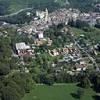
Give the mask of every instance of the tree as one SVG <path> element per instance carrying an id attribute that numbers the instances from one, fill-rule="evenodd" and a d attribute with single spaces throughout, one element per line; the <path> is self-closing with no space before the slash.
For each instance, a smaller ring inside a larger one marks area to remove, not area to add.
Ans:
<path id="1" fill-rule="evenodd" d="M 8 65 L 1 63 L 0 64 L 0 75 L 7 75 L 10 71 L 10 69 Z"/>
<path id="2" fill-rule="evenodd" d="M 9 5 L 9 0 L 0 0 L 0 15 L 2 15 L 7 14 L 7 12 Z"/>
<path id="3" fill-rule="evenodd" d="M 16 92 L 20 95 L 18 96 L 23 97 L 24 95 L 24 94 L 19 85 L 20 84 L 16 84 L 14 81 L 10 80 L 9 80 L 7 84 L 7 86 L 8 86 L 16 90 Z"/>
<path id="4" fill-rule="evenodd" d="M 100 92 L 100 75 L 98 73 L 96 77 L 95 87 L 97 92 Z"/>
<path id="5" fill-rule="evenodd" d="M 16 89 L 9 86 L 2 88 L 2 100 L 20 100 L 21 99 L 20 95 L 16 90 Z"/>
<path id="6" fill-rule="evenodd" d="M 82 88 L 78 88 L 77 92 L 76 90 L 77 97 L 78 95 L 79 100 L 81 100 L 82 97 L 84 93 L 84 90 Z"/>
<path id="7" fill-rule="evenodd" d="M 18 85 L 19 85 L 20 89 L 24 92 L 21 92 L 24 94 L 28 92 L 32 89 L 33 83 L 32 78 L 30 74 L 22 73 L 16 73 L 15 76 L 14 74 L 12 78 L 14 82 Z"/>
<path id="8" fill-rule="evenodd" d="M 7 37 L 3 38 L 5 37 L 0 37 L 0 61 L 4 62 L 4 63 L 9 61 L 9 58 L 11 57 L 12 51 L 11 53 L 11 48 L 10 44 L 11 42 L 9 38 Z"/>
<path id="9" fill-rule="evenodd" d="M 86 75 L 84 78 L 84 76 L 80 78 L 80 86 L 84 88 L 89 88 L 91 85 L 91 83 L 88 77 Z"/>
<path id="10" fill-rule="evenodd" d="M 47 76 L 46 74 L 45 80 L 45 84 L 49 85 L 53 85 L 54 83 L 54 79 L 52 74 L 48 74 Z"/>
<path id="11" fill-rule="evenodd" d="M 76 23 L 76 27 L 81 28 L 85 27 L 89 27 L 89 26 L 88 22 L 83 21 L 79 20 L 77 20 Z"/>

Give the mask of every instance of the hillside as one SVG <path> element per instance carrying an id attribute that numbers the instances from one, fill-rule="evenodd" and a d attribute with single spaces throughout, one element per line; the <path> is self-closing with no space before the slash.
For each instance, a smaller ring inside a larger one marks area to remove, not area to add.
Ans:
<path id="1" fill-rule="evenodd" d="M 93 9 L 95 4 L 98 3 L 100 3 L 100 0 L 55 0 L 56 2 L 57 3 L 61 5 L 59 6 L 65 6 L 66 5 L 68 7 L 77 8 L 81 10 L 82 11 L 84 11 L 95 10 Z"/>
<path id="2" fill-rule="evenodd" d="M 40 9 L 43 9 L 47 7 L 52 10 L 52 9 L 56 9 L 54 8 L 58 7 L 58 4 L 53 1 L 55 0 L 0 0 L 0 15 L 2 15 L 12 13 L 17 11 L 21 9 L 27 8 L 28 7 L 32 7 Z"/>
<path id="3" fill-rule="evenodd" d="M 82 11 L 85 11 L 94 10 L 94 6 L 96 3 L 100 3 L 100 0 L 69 0 L 70 4 L 70 6 L 74 8 L 78 8 Z"/>
<path id="4" fill-rule="evenodd" d="M 94 7 L 93 6 L 96 2 L 100 2 L 100 0 L 0 0 L 0 15 L 2 15 L 12 13 L 24 8 L 28 7 L 32 7 L 40 9 L 43 9 L 47 7 L 50 11 L 51 9 L 51 11 L 60 7 L 66 7 L 64 6 L 69 7 L 79 8 L 79 9 L 84 11 L 88 10 L 92 10 L 90 9 Z"/>

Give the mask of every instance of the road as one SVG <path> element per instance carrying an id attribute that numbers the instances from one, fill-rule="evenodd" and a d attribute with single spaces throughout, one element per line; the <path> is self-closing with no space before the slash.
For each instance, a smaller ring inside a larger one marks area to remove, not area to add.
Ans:
<path id="1" fill-rule="evenodd" d="M 34 9 L 32 8 L 25 8 L 23 9 L 22 9 L 14 13 L 12 13 L 8 15 L 0 16 L 0 18 L 9 17 L 11 17 L 18 14 L 22 12 L 22 11 Z"/>
<path id="2" fill-rule="evenodd" d="M 97 68 L 99 68 L 94 58 L 86 51 L 81 47 L 75 39 L 75 37 L 72 31 L 71 34 L 71 35 L 74 42 L 80 50 L 82 50 L 88 57 L 96 67 Z"/>
<path id="3" fill-rule="evenodd" d="M 98 67 L 98 66 L 94 58 L 87 52 L 82 48 L 81 47 L 76 41 L 76 44 L 79 48 L 80 49 L 87 55 L 92 62 L 96 67 L 97 69 Z"/>

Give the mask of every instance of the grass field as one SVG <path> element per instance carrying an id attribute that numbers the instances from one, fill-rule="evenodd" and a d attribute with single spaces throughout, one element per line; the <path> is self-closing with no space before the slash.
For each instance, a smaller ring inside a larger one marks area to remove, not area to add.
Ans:
<path id="1" fill-rule="evenodd" d="M 75 93 L 77 91 L 78 87 L 74 84 L 64 84 L 66 85 L 62 84 L 64 85 L 58 85 L 50 86 L 42 85 L 38 85 L 31 91 L 32 92 L 28 94 L 21 100 L 79 100 L 76 98 L 72 97 L 71 93 Z M 94 93 L 92 89 L 86 89 L 84 94 L 81 100 L 95 100 L 91 97 L 96 94 L 95 93 L 95 91 Z"/>

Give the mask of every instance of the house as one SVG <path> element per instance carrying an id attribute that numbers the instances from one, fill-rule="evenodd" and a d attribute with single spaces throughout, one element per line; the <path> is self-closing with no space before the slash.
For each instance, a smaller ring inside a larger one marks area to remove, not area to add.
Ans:
<path id="1" fill-rule="evenodd" d="M 40 39 L 35 39 L 34 43 L 36 46 L 40 46 L 46 44 L 47 40 L 46 39 L 42 39 L 38 40 Z"/>
<path id="2" fill-rule="evenodd" d="M 31 56 L 33 52 L 30 47 L 30 46 L 27 45 L 23 42 L 19 42 L 21 43 L 16 43 L 16 45 L 15 45 L 18 56 Z"/>
<path id="3" fill-rule="evenodd" d="M 38 37 L 39 39 L 43 39 L 44 38 L 43 33 L 44 32 L 40 32 L 39 34 L 38 32 Z"/>
<path id="4" fill-rule="evenodd" d="M 80 64 L 76 63 L 75 65 L 76 67 L 76 71 L 86 70 L 87 66 L 85 65 Z"/>
<path id="5" fill-rule="evenodd" d="M 58 56 L 59 54 L 58 50 L 56 49 L 52 49 L 54 50 L 49 50 L 49 54 L 52 56 Z"/>
<path id="6" fill-rule="evenodd" d="M 47 46 L 51 46 L 53 41 L 49 38 L 47 38 Z"/>
<path id="7" fill-rule="evenodd" d="M 64 54 L 68 54 L 69 53 L 69 49 L 67 48 L 63 48 L 62 53 Z"/>

